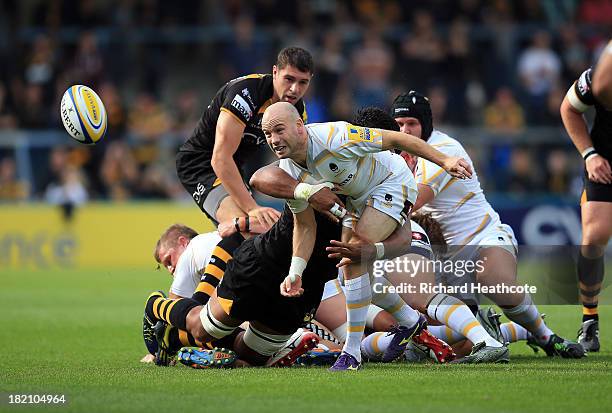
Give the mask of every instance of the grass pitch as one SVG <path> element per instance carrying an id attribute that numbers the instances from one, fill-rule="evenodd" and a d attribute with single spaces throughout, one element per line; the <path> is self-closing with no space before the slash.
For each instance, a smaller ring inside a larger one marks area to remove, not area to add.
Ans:
<path id="1" fill-rule="evenodd" d="M 523 342 L 511 345 L 512 362 L 507 365 L 368 364 L 362 371 L 332 374 L 321 368 L 211 370 L 195 370 L 180 366 L 165 368 L 140 364 L 139 359 L 145 352 L 140 332 L 143 301 L 151 290 L 168 287 L 169 279 L 163 272 L 133 270 L 79 271 L 16 271 L 3 269 L 0 273 L 0 315 L 0 411 L 37 411 L 46 407 L 40 405 L 16 406 L 7 404 L 8 394 L 65 394 L 68 403 L 53 410 L 98 412 L 129 411 L 163 412 L 170 411 L 213 411 L 217 413 L 245 411 L 278 412 L 303 412 L 331 411 L 338 412 L 405 411 L 457 412 L 526 411 L 543 412 L 612 410 L 612 306 L 601 306 L 602 352 L 580 360 L 552 359 L 532 352 Z M 580 322 L 580 307 L 552 306 L 541 309 L 548 314 L 547 323 L 559 334 L 573 339 Z"/>

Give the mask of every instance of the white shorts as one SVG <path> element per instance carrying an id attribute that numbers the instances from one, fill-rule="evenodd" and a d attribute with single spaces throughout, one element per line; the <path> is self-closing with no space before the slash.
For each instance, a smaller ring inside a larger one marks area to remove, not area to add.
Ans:
<path id="1" fill-rule="evenodd" d="M 518 253 L 518 245 L 512 228 L 506 224 L 501 224 L 492 226 L 481 232 L 471 243 L 473 245 L 479 245 L 478 251 L 483 248 L 495 246 L 496 247 L 500 247 L 506 250 L 516 258 Z"/>
<path id="2" fill-rule="evenodd" d="M 358 219 L 363 212 L 366 206 L 370 206 L 377 210 L 382 212 L 394 219 L 399 225 L 403 225 L 406 220 L 411 207 L 416 201 L 418 193 L 416 182 L 412 173 L 407 167 L 405 170 L 398 173 L 394 173 L 388 178 L 380 184 L 376 186 L 369 192 L 355 199 L 349 198 L 346 204 L 348 211 Z M 347 214 L 342 223 L 344 227 L 354 228 L 356 221 L 354 217 L 349 214 Z"/>

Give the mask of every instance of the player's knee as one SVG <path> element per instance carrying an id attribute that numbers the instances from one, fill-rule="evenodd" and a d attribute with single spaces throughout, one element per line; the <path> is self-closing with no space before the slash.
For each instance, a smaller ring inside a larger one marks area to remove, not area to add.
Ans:
<path id="1" fill-rule="evenodd" d="M 281 349 L 291 337 L 291 334 L 287 335 L 272 334 L 261 331 L 250 325 L 249 325 L 243 337 L 244 344 L 253 351 L 260 355 L 268 358 Z"/>
<path id="2" fill-rule="evenodd" d="M 587 248 L 589 254 L 591 251 L 597 255 L 601 255 L 601 253 L 609 241 L 610 235 L 608 231 L 602 229 L 602 226 L 596 225 L 583 225 L 582 245 Z"/>
<path id="3" fill-rule="evenodd" d="M 208 341 L 212 339 L 221 339 L 231 334 L 238 327 L 236 326 L 228 325 L 228 321 L 214 314 L 211 310 L 210 302 L 203 306 L 197 315 L 199 322 L 193 321 L 195 324 L 192 334 L 201 341 Z M 201 340 L 194 332 L 200 334 L 198 335 L 203 338 Z"/>

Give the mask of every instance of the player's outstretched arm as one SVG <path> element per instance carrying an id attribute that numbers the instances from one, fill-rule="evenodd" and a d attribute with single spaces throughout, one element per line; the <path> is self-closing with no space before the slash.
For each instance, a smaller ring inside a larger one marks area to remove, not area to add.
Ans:
<path id="1" fill-rule="evenodd" d="M 605 49 L 604 49 L 594 70 L 593 79 L 593 93 L 596 99 L 609 110 L 612 110 L 612 41 L 611 39 Z"/>
<path id="2" fill-rule="evenodd" d="M 276 163 L 261 168 L 253 174 L 250 180 L 250 185 L 258 191 L 270 196 L 283 199 L 295 199 L 309 202 L 312 207 L 332 221 L 337 223 L 346 213 L 345 207 L 341 200 L 330 190 L 334 185 L 327 183 L 312 185 L 299 182 L 282 169 L 278 167 Z"/>
<path id="3" fill-rule="evenodd" d="M 316 239 L 317 226 L 313 210 L 310 206 L 300 212 L 294 212 L 293 250 L 291 264 L 288 275 L 280 286 L 281 295 L 289 297 L 296 297 L 302 295 L 303 291 L 302 284 L 302 275 L 312 254 Z"/>
<path id="4" fill-rule="evenodd" d="M 396 257 L 404 255 L 410 252 L 412 237 L 410 222 L 409 220 L 405 225 L 396 229 L 386 240 L 374 244 L 366 242 L 360 239 L 359 243 L 352 243 L 330 240 L 331 247 L 325 247 L 329 258 L 342 260 L 337 265 L 338 268 L 351 264 L 365 261 L 369 262 L 380 259 L 392 259 Z"/>
<path id="5" fill-rule="evenodd" d="M 280 213 L 272 208 L 260 207 L 249 193 L 243 182 L 238 168 L 233 157 L 239 146 L 244 130 L 244 125 L 237 120 L 231 115 L 222 110 L 217 121 L 215 143 L 211 163 L 216 175 L 221 181 L 230 196 L 241 210 L 250 215 L 257 217 L 261 223 L 265 224 L 268 228 L 272 226 L 280 216 Z M 217 217 L 222 219 L 230 217 Z"/>
<path id="6" fill-rule="evenodd" d="M 470 165 L 465 159 L 458 157 L 450 157 L 439 151 L 421 139 L 414 136 L 400 132 L 385 130 L 381 130 L 382 134 L 382 150 L 399 149 L 430 161 L 440 166 L 453 176 L 461 179 L 472 177 L 472 170 Z"/>
<path id="7" fill-rule="evenodd" d="M 560 112 L 564 126 L 570 138 L 581 155 L 585 160 L 585 167 L 590 181 L 607 184 L 612 183 L 612 170 L 608 161 L 593 150 L 593 143 L 588 132 L 588 127 L 582 113 L 572 105 L 567 95 L 561 103 Z"/>

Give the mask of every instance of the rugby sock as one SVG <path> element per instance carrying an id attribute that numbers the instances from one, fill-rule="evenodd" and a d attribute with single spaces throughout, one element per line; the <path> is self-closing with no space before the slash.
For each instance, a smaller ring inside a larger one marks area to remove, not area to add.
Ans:
<path id="1" fill-rule="evenodd" d="M 430 317 L 449 327 L 456 332 L 466 337 L 474 344 L 476 344 L 484 341 L 487 346 L 496 347 L 500 347 L 504 345 L 489 335 L 481 324 L 477 320 L 468 306 L 456 298 L 445 294 L 437 294 L 432 298 L 427 307 L 427 312 Z"/>
<path id="2" fill-rule="evenodd" d="M 595 258 L 588 258 L 583 256 L 582 251 L 580 251 L 578 257 L 578 262 L 577 269 L 579 284 L 580 296 L 580 300 L 583 306 L 583 322 L 590 320 L 598 320 L 598 297 L 600 293 L 604 274 L 604 260 L 603 256 Z"/>
<path id="3" fill-rule="evenodd" d="M 540 343 L 544 343 L 548 342 L 549 338 L 553 333 L 546 325 L 541 316 L 537 308 L 533 303 L 531 297 L 528 293 L 526 293 L 522 303 L 517 306 L 510 308 L 502 308 L 505 315 L 511 320 L 527 329 L 536 339 Z"/>
<path id="4" fill-rule="evenodd" d="M 345 342 L 346 340 L 347 330 L 348 326 L 346 322 L 340 326 L 333 330 L 332 331 L 333 334 L 339 342 L 341 344 Z"/>
<path id="5" fill-rule="evenodd" d="M 436 337 L 446 342 L 447 344 L 452 345 L 456 343 L 465 339 L 464 336 L 456 332 L 449 327 L 445 325 L 441 325 L 439 326 L 428 326 L 427 330 Z"/>
<path id="6" fill-rule="evenodd" d="M 372 285 L 377 287 L 373 288 L 372 297 L 372 303 L 385 310 L 391 314 L 396 319 L 401 326 L 412 327 L 419 321 L 420 313 L 408 306 L 402 298 L 396 293 L 389 292 L 392 286 L 389 281 L 382 277 L 377 277 Z"/>
<path id="7" fill-rule="evenodd" d="M 180 329 L 186 330 L 186 317 L 191 309 L 199 305 L 198 302 L 188 298 L 174 299 L 163 298 L 162 296 L 151 295 L 148 300 L 146 306 L 146 313 L 148 315 L 156 320 L 160 320 Z"/>
<path id="8" fill-rule="evenodd" d="M 196 301 L 201 305 L 206 304 L 222 278 L 224 274 L 228 261 L 231 260 L 234 252 L 241 244 L 245 239 L 240 233 L 236 233 L 228 237 L 222 239 L 213 250 L 211 257 L 201 277 L 201 280 L 191 298 Z"/>
<path id="9" fill-rule="evenodd" d="M 177 351 L 182 347 L 203 347 L 203 343 L 196 339 L 190 334 L 186 330 L 181 330 L 175 327 L 169 327 L 170 330 L 168 340 L 169 348 L 174 349 Z"/>
<path id="10" fill-rule="evenodd" d="M 362 340 L 361 345 L 361 352 L 364 357 L 370 360 L 380 360 L 384 352 L 394 336 L 384 332 L 376 332 L 367 336 Z"/>
<path id="11" fill-rule="evenodd" d="M 312 321 L 306 322 L 306 329 L 307 329 L 313 332 L 322 339 L 332 342 L 336 344 L 342 344 L 335 335 L 335 329 L 333 332 L 328 330 L 325 326 L 319 324 Z M 346 322 L 337 328 L 342 330 L 343 337 L 346 333 Z"/>
<path id="12" fill-rule="evenodd" d="M 501 331 L 505 341 L 511 343 L 523 340 L 527 340 L 528 331 L 523 327 L 513 322 L 508 322 L 500 324 Z"/>
<path id="13" fill-rule="evenodd" d="M 370 284 L 369 274 L 366 272 L 360 276 L 349 280 L 345 280 L 345 290 L 347 318 L 347 331 L 345 343 L 343 347 L 343 351 L 348 353 L 355 357 L 358 361 L 361 361 L 360 343 L 363 337 L 368 309 L 372 298 L 372 292 Z"/>

